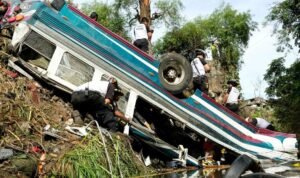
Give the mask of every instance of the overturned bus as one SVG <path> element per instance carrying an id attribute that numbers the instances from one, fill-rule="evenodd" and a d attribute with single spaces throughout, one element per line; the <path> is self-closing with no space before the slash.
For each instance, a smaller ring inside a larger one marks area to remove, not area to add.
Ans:
<path id="1" fill-rule="evenodd" d="M 130 128 L 130 134 L 171 158 L 176 158 L 182 154 L 182 149 L 176 147 L 182 145 L 189 150 L 189 154 L 184 157 L 188 165 L 199 165 L 197 158 L 202 155 L 200 147 L 205 137 L 218 144 L 220 148 L 225 148 L 236 155 L 246 154 L 257 160 L 291 161 L 297 159 L 298 146 L 296 135 L 271 131 L 257 128 L 248 123 L 213 100 L 203 93 L 196 91 L 191 97 L 179 97 L 186 88 L 192 79 L 191 66 L 185 58 L 175 53 L 167 53 L 159 60 L 154 59 L 135 47 L 127 41 L 91 19 L 72 6 L 67 4 L 62 0 L 55 0 L 48 4 L 40 1 L 27 0 L 23 1 L 17 0 L 9 1 L 11 10 L 18 5 L 22 10 L 23 20 L 11 22 L 13 24 L 19 24 L 15 27 L 11 43 L 15 55 L 9 59 L 9 65 L 28 77 L 36 77 L 61 90 L 70 93 L 78 86 L 92 80 L 106 80 L 112 76 L 118 80 L 120 87 L 126 92 L 125 96 L 119 103 L 121 109 L 128 117 L 135 118 L 137 113 L 155 127 L 155 132 L 148 129 L 135 119 Z M 6 13 L 6 17 L 13 15 L 12 11 Z M 173 132 L 179 133 L 174 137 Z"/>

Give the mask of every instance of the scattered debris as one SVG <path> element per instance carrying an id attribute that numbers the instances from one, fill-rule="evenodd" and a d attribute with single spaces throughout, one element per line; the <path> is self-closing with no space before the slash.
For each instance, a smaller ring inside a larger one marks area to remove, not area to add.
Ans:
<path id="1" fill-rule="evenodd" d="M 53 94 L 56 93 L 45 89 L 38 83 L 21 76 L 14 78 L 7 76 L 4 70 L 4 65 L 0 62 L 0 139 L 0 168 L 1 172 L 5 172 L 4 177 L 15 177 L 56 176 L 66 177 L 69 175 L 80 177 L 80 173 L 75 164 L 81 164 L 80 171 L 89 171 L 83 167 L 94 160 L 98 163 L 90 170 L 101 170 L 96 172 L 101 172 L 100 177 L 108 177 L 108 175 L 113 175 L 117 177 L 128 177 L 153 172 L 152 168 L 146 168 L 142 162 L 135 158 L 135 154 L 131 148 L 128 138 L 117 134 L 118 138 L 102 128 L 100 134 L 104 133 L 103 137 L 99 137 L 100 132 L 91 124 L 86 126 L 77 120 L 75 121 L 72 106 L 59 97 Z M 106 157 L 104 153 L 103 140 L 106 142 L 107 154 L 110 158 L 113 165 L 118 165 L 118 169 L 111 167 L 111 171 L 107 172 L 104 170 L 109 170 Z M 80 161 L 76 162 L 67 159 L 73 159 L 76 153 Z M 88 116 L 85 121 L 93 120 Z M 69 169 L 69 166 L 75 166 L 74 169 Z M 83 158 L 80 158 L 82 154 L 87 156 Z M 63 165 L 64 159 L 68 165 Z M 65 130 L 66 126 L 70 128 L 70 130 Z M 81 136 L 75 135 L 74 133 L 80 134 Z"/>
<path id="2" fill-rule="evenodd" d="M 90 128 L 85 126 L 79 127 L 74 127 L 66 126 L 65 129 L 71 133 L 75 134 L 76 135 L 80 136 L 84 137 L 82 136 L 87 136 L 89 130 L 90 132 L 91 130 Z"/>

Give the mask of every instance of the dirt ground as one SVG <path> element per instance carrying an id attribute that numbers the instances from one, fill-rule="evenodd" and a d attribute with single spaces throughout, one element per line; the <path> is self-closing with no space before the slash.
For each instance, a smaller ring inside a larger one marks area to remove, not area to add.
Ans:
<path id="1" fill-rule="evenodd" d="M 75 149 L 79 150 L 89 143 L 81 137 L 66 131 L 65 126 L 77 126 L 72 117 L 73 110 L 71 105 L 63 100 L 52 92 L 44 88 L 37 82 L 26 78 L 8 68 L 0 60 L 0 152 L 0 177 L 41 177 L 53 175 L 53 170 L 57 169 L 64 156 Z M 135 172 L 131 174 L 130 170 L 124 175 L 141 174 L 136 167 L 140 167 L 140 172 L 144 171 L 144 167 L 138 159 L 130 159 L 135 157 L 132 150 L 128 149 L 128 154 L 126 159 L 121 155 L 119 159 L 124 162 L 135 160 L 134 166 Z M 118 140 L 124 141 L 123 145 L 128 148 L 130 146 L 127 138 L 123 136 L 117 136 Z M 110 146 L 110 155 L 114 155 L 116 150 L 113 145 L 107 145 Z M 108 166 L 105 162 L 103 166 Z M 65 171 L 61 167 L 60 171 Z"/>

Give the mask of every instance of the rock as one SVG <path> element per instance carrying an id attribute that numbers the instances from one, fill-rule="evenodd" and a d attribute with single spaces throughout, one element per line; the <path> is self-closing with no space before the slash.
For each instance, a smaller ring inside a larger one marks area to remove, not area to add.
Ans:
<path id="1" fill-rule="evenodd" d="M 73 117 L 75 125 L 76 124 L 83 125 L 84 123 L 81 116 L 80 112 L 78 110 L 74 110 L 72 113 L 72 117 Z"/>
<path id="2" fill-rule="evenodd" d="M 11 149 L 0 148 L 0 160 L 5 160 L 13 156 L 13 150 Z"/>
<path id="3" fill-rule="evenodd" d="M 69 119 L 65 122 L 66 127 L 67 126 L 69 126 L 73 124 L 74 123 L 74 119 L 71 118 Z"/>
<path id="4" fill-rule="evenodd" d="M 60 100 L 60 98 L 59 97 L 54 95 L 51 99 L 51 100 L 56 102 Z"/>
<path id="5" fill-rule="evenodd" d="M 15 167 L 15 172 L 21 172 L 30 177 L 34 177 L 35 173 L 36 173 L 37 163 L 37 162 L 32 159 L 22 159 L 16 158 L 11 160 L 12 165 Z"/>

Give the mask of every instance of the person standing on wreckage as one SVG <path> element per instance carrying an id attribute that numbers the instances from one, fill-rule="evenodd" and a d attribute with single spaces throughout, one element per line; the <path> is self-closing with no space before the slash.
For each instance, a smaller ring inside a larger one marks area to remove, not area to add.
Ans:
<path id="1" fill-rule="evenodd" d="M 208 79 L 206 75 L 206 73 L 209 73 L 210 71 L 210 67 L 207 63 L 205 59 L 206 57 L 206 53 L 204 50 L 200 49 L 197 49 L 195 50 L 196 58 L 191 61 L 191 63 L 193 74 L 193 80 L 194 90 L 198 89 L 208 95 L 208 89 L 209 91 L 208 84 Z"/>
<path id="2" fill-rule="evenodd" d="M 118 131 L 119 127 L 118 121 L 120 119 L 128 123 L 130 120 L 129 118 L 125 117 L 124 113 L 118 109 L 117 102 L 123 94 L 121 90 L 118 86 L 117 80 L 114 78 L 112 78 L 108 81 L 91 81 L 84 84 L 76 88 L 72 94 L 71 98 L 71 102 L 74 108 L 75 109 L 80 111 L 84 116 L 86 113 L 90 113 L 98 123 L 106 128 L 110 131 L 114 132 Z"/>
<path id="3" fill-rule="evenodd" d="M 145 52 L 148 53 L 149 53 L 149 41 L 147 40 L 151 40 L 152 35 L 153 31 L 154 30 L 150 30 L 149 23 L 149 19 L 145 17 L 143 17 L 140 21 L 140 23 L 135 26 L 133 30 L 134 40 L 133 45 Z"/>
<path id="4" fill-rule="evenodd" d="M 237 114 L 238 114 L 239 109 L 239 105 L 240 92 L 237 87 L 238 86 L 238 82 L 236 80 L 232 79 L 227 82 L 228 86 L 228 89 L 225 95 L 224 96 L 223 101 L 223 105 L 233 112 Z"/>

